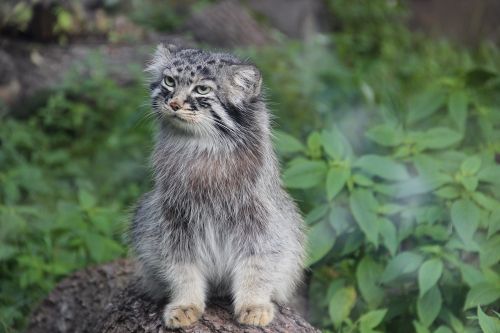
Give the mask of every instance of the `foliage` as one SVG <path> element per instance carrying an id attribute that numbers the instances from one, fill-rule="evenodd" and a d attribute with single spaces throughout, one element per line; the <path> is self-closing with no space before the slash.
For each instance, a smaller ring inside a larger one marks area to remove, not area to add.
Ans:
<path id="1" fill-rule="evenodd" d="M 67 43 L 70 37 L 84 36 L 105 37 L 111 42 L 135 41 L 143 35 L 143 28 L 164 31 L 172 31 L 180 27 L 192 11 L 200 8 L 210 1 L 150 0 L 141 1 L 135 0 L 107 0 L 94 3 L 87 3 L 75 0 L 42 3 L 38 1 L 21 0 L 17 1 L 4 1 L 0 3 L 0 30 L 14 36 L 24 35 L 35 39 L 39 34 L 43 35 L 43 40 L 49 38 L 57 41 L 62 44 Z M 127 17 L 144 28 L 138 27 L 123 19 Z M 35 31 L 40 28 L 43 23 L 43 31 Z"/>
<path id="2" fill-rule="evenodd" d="M 134 0 L 130 0 L 131 6 L 132 7 L 130 11 L 132 19 L 133 19 L 138 23 L 147 27 L 149 27 L 159 31 L 171 31 L 180 26 L 184 21 L 188 13 L 188 11 L 182 14 L 179 13 L 180 8 L 176 7 L 182 7 L 187 10 L 190 6 L 183 5 L 182 2 L 173 0 L 150 0 L 144 1 Z"/>
<path id="3" fill-rule="evenodd" d="M 490 310 L 487 316 L 481 309 L 498 309 L 500 297 L 499 255 L 500 251 L 500 166 L 497 161 L 500 148 L 500 59 L 498 50 L 487 45 L 472 53 L 443 42 L 434 42 L 410 33 L 391 19 L 385 26 L 381 18 L 393 13 L 392 7 L 384 14 L 371 9 L 352 5 L 347 13 L 339 12 L 340 19 L 352 20 L 352 14 L 365 24 L 347 26 L 353 29 L 334 34 L 331 43 L 325 38 L 284 50 L 269 50 L 265 59 L 257 59 L 269 84 L 279 123 L 285 131 L 278 131 L 275 138 L 285 163 L 283 180 L 299 202 L 309 225 L 309 264 L 312 270 L 310 292 L 313 321 L 328 332 L 474 332 L 499 331 L 496 314 Z M 364 40 L 364 47 L 347 39 L 349 32 Z M 335 8 L 346 1 L 331 1 Z M 386 1 L 375 1 L 381 9 Z M 288 52 L 289 56 L 283 60 L 277 58 Z"/>
<path id="4" fill-rule="evenodd" d="M 122 237 L 127 208 L 144 191 L 148 178 L 146 163 L 148 153 L 150 129 L 142 120 L 138 108 L 145 100 L 145 89 L 139 80 L 127 87 L 120 87 L 107 77 L 102 67 L 97 63 L 92 63 L 89 78 L 81 79 L 83 70 L 76 71 L 60 89 L 52 92 L 43 104 L 35 108 L 27 119 L 16 119 L 5 117 L 0 120 L 0 331 L 21 327 L 28 312 L 42 296 L 52 289 L 57 280 L 71 272 L 93 263 L 108 261 L 126 253 Z"/>
<path id="5" fill-rule="evenodd" d="M 128 11 L 130 16 L 134 21 L 143 26 L 158 31 L 174 31 L 179 29 L 185 22 L 191 13 L 201 10 L 206 6 L 215 1 L 213 0 L 129 0 L 114 0 L 117 1 L 121 1 L 128 5 L 124 7 L 130 7 Z"/>
<path id="6" fill-rule="evenodd" d="M 375 121 L 358 129 L 357 150 L 338 126 L 312 132 L 307 139 L 307 144 L 302 144 L 280 132 L 278 137 L 281 150 L 294 156 L 287 164 L 282 177 L 289 188 L 307 190 L 305 195 L 297 194 L 309 212 L 305 218 L 310 224 L 310 263 L 315 273 L 313 282 L 323 285 L 321 289 L 330 288 L 328 294 L 330 319 L 323 318 L 322 325 L 347 326 L 346 333 L 358 324 L 361 332 L 370 332 L 361 325 L 364 312 L 381 308 L 388 311 L 385 322 L 387 331 L 411 331 L 405 324 L 414 316 L 420 319 L 414 324 L 424 331 L 435 322 L 453 325 L 444 314 L 451 313 L 463 319 L 465 310 L 499 301 L 500 296 L 498 267 L 500 240 L 500 195 L 499 188 L 500 166 L 495 161 L 500 123 L 500 110 L 478 97 L 487 90 L 486 84 L 470 87 L 459 77 L 449 78 L 454 84 L 440 91 L 435 89 L 423 92 L 408 102 L 406 117 L 401 123 L 396 117 L 385 119 L 377 115 L 379 106 L 361 117 L 373 116 Z M 352 315 L 360 317 L 359 321 L 350 321 L 348 315 L 356 304 Z M 474 136 L 475 126 L 488 128 Z M 462 328 L 455 323 L 455 332 L 467 332 Z M 479 110 L 493 108 L 484 114 Z M 360 295 L 356 297 L 355 284 Z"/>
<path id="7" fill-rule="evenodd" d="M 15 4 L 6 2 L 0 4 L 0 27 L 10 26 L 14 26 L 20 30 L 25 30 L 31 19 L 33 15 L 33 11 L 27 2 L 20 1 Z"/>

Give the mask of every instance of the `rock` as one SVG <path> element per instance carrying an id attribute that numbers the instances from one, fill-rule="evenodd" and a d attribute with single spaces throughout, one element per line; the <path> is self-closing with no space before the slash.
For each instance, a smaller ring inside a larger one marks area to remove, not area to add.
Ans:
<path id="1" fill-rule="evenodd" d="M 67 46 L 53 44 L 33 43 L 22 40 L 2 39 L 0 36 L 0 48 L 5 51 L 0 51 L 0 72 L 4 71 L 11 77 L 13 72 L 22 90 L 8 93 L 13 108 L 12 112 L 19 115 L 24 112 L 24 106 L 15 104 L 22 98 L 34 96 L 38 92 L 48 90 L 63 82 L 69 71 L 78 68 L 82 73 L 82 78 L 86 78 L 84 73 L 95 69 L 89 59 L 94 55 L 99 55 L 102 60 L 102 66 L 101 70 L 105 70 L 111 78 L 121 84 L 127 84 L 137 79 L 132 71 L 127 69 L 131 66 L 143 68 L 154 50 L 158 43 L 163 42 L 187 46 L 192 44 L 179 36 L 155 34 L 139 42 L 114 44 L 110 43 L 75 42 Z M 0 73 L 0 90 L 10 91 L 4 83 L 3 75 Z M 1 54 L 7 55 L 3 59 L 11 60 L 2 60 Z"/>
<path id="2" fill-rule="evenodd" d="M 57 333 L 104 332 L 108 333 L 147 332 L 176 332 L 181 333 L 236 332 L 255 333 L 290 332 L 315 333 L 319 332 L 304 320 L 291 309 L 284 307 L 277 307 L 276 317 L 269 326 L 264 328 L 239 325 L 233 318 L 230 302 L 222 299 L 212 300 L 207 306 L 207 310 L 199 321 L 193 325 L 184 329 L 170 330 L 163 326 L 161 316 L 164 304 L 154 303 L 140 293 L 132 281 L 133 266 L 128 260 L 119 260 L 111 263 L 86 269 L 75 273 L 61 282 L 39 306 L 31 316 L 27 333 Z"/>
<path id="3" fill-rule="evenodd" d="M 223 47 L 250 46 L 261 46 L 270 43 L 272 40 L 269 35 L 250 14 L 248 10 L 239 3 L 234 1 L 226 0 L 209 5 L 198 12 L 193 13 L 187 21 L 183 30 L 191 32 L 194 36 L 196 40 L 213 45 Z"/>
<path id="4" fill-rule="evenodd" d="M 422 31 L 439 38 L 445 37 L 469 46 L 478 46 L 483 40 L 489 40 L 495 43 L 500 43 L 500 31 L 498 22 L 500 14 L 500 1 L 496 0 L 477 0 L 473 1 L 467 0 L 410 0 L 408 4 L 410 15 L 409 23 L 411 28 Z"/>
<path id="5" fill-rule="evenodd" d="M 16 68 L 10 56 L 4 51 L 0 50 L 0 100 L 6 104 L 11 104 L 16 101 L 20 94 L 21 87 L 18 80 Z"/>
<path id="6" fill-rule="evenodd" d="M 289 37 L 305 39 L 319 32 L 324 31 L 330 26 L 332 17 L 325 5 L 325 1 L 319 0 L 249 0 L 245 2 L 252 10 L 267 18 L 269 24 Z"/>

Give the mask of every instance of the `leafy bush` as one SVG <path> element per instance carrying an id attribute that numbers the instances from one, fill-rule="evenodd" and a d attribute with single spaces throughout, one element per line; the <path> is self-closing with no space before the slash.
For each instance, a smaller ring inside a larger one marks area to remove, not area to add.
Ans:
<path id="1" fill-rule="evenodd" d="M 500 148 L 500 59 L 498 50 L 487 45 L 473 53 L 444 42 L 433 42 L 410 33 L 392 20 L 392 32 L 371 25 L 385 24 L 376 17 L 384 17 L 381 13 L 352 5 L 348 13 L 338 12 L 341 20 L 354 13 L 367 23 L 352 27 L 359 36 L 348 41 L 349 30 L 334 34 L 331 44 L 328 38 L 280 51 L 271 50 L 265 59 L 256 58 L 267 76 L 279 123 L 294 136 L 278 131 L 275 135 L 277 146 L 286 162 L 283 177 L 285 183 L 300 203 L 309 225 L 309 263 L 312 271 L 310 298 L 312 320 L 327 332 L 479 332 L 478 323 L 484 332 L 497 332 L 500 326 L 497 312 L 500 296 L 500 185 L 500 167 L 498 159 Z M 294 123 L 296 113 L 315 128 L 304 133 L 304 123 Z M 365 44 L 377 47 L 361 47 L 355 38 L 366 38 Z M 287 76 L 282 76 L 280 68 L 287 68 Z M 287 52 L 291 55 L 286 59 L 279 58 Z M 331 1 L 335 6 L 346 1 Z M 381 9 L 385 1 L 376 1 Z M 307 138 L 297 141 L 296 136 Z M 491 315 L 485 315 L 481 307 Z"/>
<path id="2" fill-rule="evenodd" d="M 0 332 L 21 328 L 27 315 L 39 299 L 52 289 L 56 281 L 71 272 L 93 263 L 107 261 L 126 254 L 122 239 L 126 208 L 144 191 L 149 179 L 146 167 L 150 132 L 137 109 L 146 99 L 145 90 L 140 80 L 127 87 L 120 87 L 108 78 L 100 63 L 91 63 L 90 77 L 83 79 L 82 71 L 75 72 L 62 87 L 49 95 L 45 103 L 35 109 L 28 119 L 17 119 L 5 117 L 0 122 Z"/>
<path id="3" fill-rule="evenodd" d="M 458 318 L 465 319 L 464 311 L 495 302 L 500 298 L 498 267 L 500 239 L 498 232 L 500 225 L 500 166 L 495 163 L 493 152 L 488 150 L 486 142 L 466 145 L 464 119 L 469 110 L 467 99 L 460 93 L 453 92 L 448 97 L 448 114 L 431 129 L 420 130 L 418 125 L 384 123 L 368 126 L 365 137 L 380 147 L 370 147 L 369 151 L 356 152 L 338 127 L 310 134 L 306 146 L 282 133 L 278 133 L 277 138 L 282 151 L 300 154 L 288 162 L 283 177 L 288 188 L 307 189 L 311 208 L 305 218 L 310 225 L 309 236 L 310 252 L 309 263 L 313 269 L 312 300 L 320 298 L 312 310 L 323 327 L 335 326 L 341 332 L 351 332 L 356 327 L 362 332 L 370 332 L 383 321 L 386 331 L 411 331 L 411 322 L 418 332 L 428 332 L 433 323 L 435 329 L 445 330 L 443 324 L 457 332 L 468 332 Z M 430 112 L 411 103 L 408 110 L 418 110 L 418 114 Z M 408 122 L 412 121 L 416 114 L 408 111 Z M 328 290 L 326 297 L 319 297 L 322 290 Z M 455 118 L 461 113 L 460 122 Z M 500 126 L 500 117 L 495 123 Z"/>

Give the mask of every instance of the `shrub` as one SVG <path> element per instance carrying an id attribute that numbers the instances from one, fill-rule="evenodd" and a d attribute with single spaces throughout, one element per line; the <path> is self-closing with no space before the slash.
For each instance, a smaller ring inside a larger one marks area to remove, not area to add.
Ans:
<path id="1" fill-rule="evenodd" d="M 382 27 L 372 30 L 370 24 L 385 24 L 380 20 L 368 19 L 360 4 L 356 14 L 368 23 L 352 27 L 370 47 L 363 48 L 349 40 L 345 30 L 316 42 L 279 51 L 269 50 L 265 60 L 255 56 L 267 76 L 279 123 L 285 131 L 276 131 L 276 143 L 285 163 L 283 180 L 300 204 L 309 227 L 309 264 L 311 269 L 310 298 L 312 321 L 327 332 L 479 332 L 496 332 L 500 326 L 497 312 L 500 296 L 499 254 L 500 250 L 500 167 L 499 163 L 500 139 L 500 65 L 497 48 L 486 45 L 472 53 L 445 42 L 434 42 L 410 33 L 393 22 L 393 31 L 389 33 Z M 281 77 L 281 68 L 287 68 L 287 77 Z M 301 114 L 301 123 L 295 123 L 295 114 Z M 306 66 L 308 59 L 322 59 Z M 289 57 L 279 58 L 288 51 Z M 340 20 L 347 18 L 340 12 Z M 344 2 L 332 1 L 334 5 Z"/>
<path id="2" fill-rule="evenodd" d="M 37 107 L 26 120 L 4 116 L 0 122 L 0 332 L 22 328 L 28 313 L 44 295 L 49 292 L 60 278 L 88 265 L 111 260 L 126 253 L 122 237 L 127 208 L 146 188 L 149 179 L 146 167 L 150 130 L 138 109 L 146 99 L 146 90 L 140 80 L 127 87 L 120 87 L 108 78 L 100 63 L 92 63 L 89 78 L 76 71 L 61 88 L 52 92 L 41 106 Z"/>
<path id="3" fill-rule="evenodd" d="M 440 331 L 471 332 L 475 331 L 464 327 L 467 310 L 496 302 L 500 297 L 498 268 L 500 239 L 498 232 L 500 225 L 500 166 L 496 163 L 492 143 L 484 138 L 466 138 L 467 123 L 476 121 L 467 93 L 455 91 L 441 94 L 432 112 L 421 106 L 423 95 L 410 104 L 405 123 L 385 121 L 364 127 L 363 150 L 354 149 L 342 131 L 335 127 L 313 132 L 308 137 L 306 145 L 283 133 L 276 134 L 281 151 L 295 156 L 288 163 L 283 175 L 284 182 L 290 189 L 305 189 L 302 206 L 309 206 L 306 220 L 309 225 L 309 263 L 313 271 L 311 290 L 312 312 L 322 327 L 334 327 L 340 332 L 371 332 L 380 324 L 388 332 L 412 331 L 411 323 L 417 332 L 429 332 L 431 327 Z M 435 117 L 434 127 L 423 129 L 415 118 L 437 111 L 442 107 L 447 108 L 448 114 Z M 498 112 L 492 121 L 496 129 L 500 124 Z"/>

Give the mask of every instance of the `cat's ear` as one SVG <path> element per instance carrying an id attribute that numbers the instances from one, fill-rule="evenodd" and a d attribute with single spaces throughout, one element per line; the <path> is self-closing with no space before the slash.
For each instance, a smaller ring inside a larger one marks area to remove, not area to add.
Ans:
<path id="1" fill-rule="evenodd" d="M 233 65 L 230 69 L 231 82 L 235 88 L 242 92 L 247 98 L 258 97 L 261 93 L 262 80 L 262 76 L 259 70 L 255 66 L 251 65 Z"/>
<path id="2" fill-rule="evenodd" d="M 174 52 L 176 47 L 170 44 L 166 48 L 163 44 L 159 44 L 156 49 L 154 53 L 152 58 L 146 67 L 145 71 L 150 74 L 151 80 L 157 80 L 161 75 L 166 66 L 169 62 L 172 56 L 172 52 Z"/>

